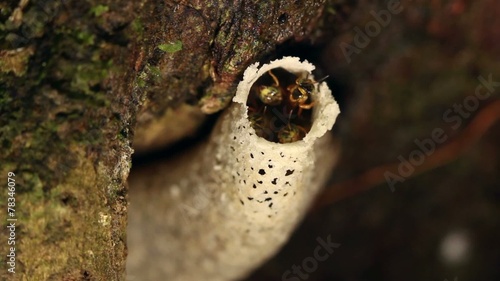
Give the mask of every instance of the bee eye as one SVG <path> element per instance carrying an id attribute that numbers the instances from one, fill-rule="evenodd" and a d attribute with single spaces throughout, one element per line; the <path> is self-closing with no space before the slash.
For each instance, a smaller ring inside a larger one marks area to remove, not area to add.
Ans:
<path id="1" fill-rule="evenodd" d="M 307 92 L 312 93 L 314 90 L 314 84 L 310 83 L 306 84 L 305 83 L 303 87 L 305 87 L 303 88 L 307 90 Z"/>
<path id="2" fill-rule="evenodd" d="M 302 98 L 303 94 L 301 93 L 299 89 L 295 89 L 292 93 L 293 100 L 294 99 L 296 100 Z"/>

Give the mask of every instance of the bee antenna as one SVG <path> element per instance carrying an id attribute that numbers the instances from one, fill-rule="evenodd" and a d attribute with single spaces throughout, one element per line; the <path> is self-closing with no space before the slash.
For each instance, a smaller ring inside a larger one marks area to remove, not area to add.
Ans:
<path id="1" fill-rule="evenodd" d="M 316 83 L 320 83 L 327 79 L 329 76 L 330 75 L 327 75 L 317 81 L 316 82 Z"/>

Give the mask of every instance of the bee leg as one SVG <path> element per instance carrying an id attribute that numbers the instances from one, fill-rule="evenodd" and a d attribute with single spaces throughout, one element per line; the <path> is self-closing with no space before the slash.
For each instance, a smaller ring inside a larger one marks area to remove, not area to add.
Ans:
<path id="1" fill-rule="evenodd" d="M 307 132 L 305 128 L 299 125 L 296 125 L 299 130 L 303 132 L 304 136 L 308 133 Z"/>
<path id="2" fill-rule="evenodd" d="M 289 113 L 288 119 L 289 123 L 288 121 L 289 124 L 292 117 L 293 109 L 293 108 L 292 108 Z"/>
<path id="3" fill-rule="evenodd" d="M 279 86 L 279 81 L 277 77 L 273 74 L 271 70 L 269 70 L 268 73 L 272 78 L 274 80 L 275 86 Z"/>
<path id="4" fill-rule="evenodd" d="M 299 107 L 301 109 L 311 109 L 315 104 L 315 102 L 313 101 L 309 104 L 300 104 Z"/>

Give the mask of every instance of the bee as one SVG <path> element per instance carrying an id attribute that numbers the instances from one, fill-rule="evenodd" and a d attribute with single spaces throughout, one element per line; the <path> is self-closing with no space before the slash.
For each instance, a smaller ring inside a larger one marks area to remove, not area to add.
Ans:
<path id="1" fill-rule="evenodd" d="M 267 139 L 268 133 L 266 127 L 268 125 L 266 120 L 264 117 L 264 115 L 258 112 L 250 111 L 248 117 L 249 120 L 252 127 L 255 131 L 257 136 L 262 137 Z"/>
<path id="2" fill-rule="evenodd" d="M 315 104 L 315 102 L 311 100 L 308 104 L 307 101 L 310 100 L 315 93 L 316 89 L 316 85 L 327 78 L 327 76 L 317 81 L 315 81 L 307 77 L 307 73 L 303 73 L 295 80 L 295 84 L 290 85 L 286 88 L 289 94 L 288 99 L 289 104 L 292 109 L 299 108 L 298 115 L 300 116 L 303 109 L 311 109 Z"/>
<path id="3" fill-rule="evenodd" d="M 251 88 L 251 92 L 246 103 L 248 111 L 248 119 L 257 136 L 261 137 L 271 142 L 286 143 L 294 142 L 303 139 L 310 129 L 312 125 L 312 119 L 310 110 L 315 106 L 315 96 L 318 90 L 318 83 L 326 78 L 316 81 L 311 77 L 309 72 L 291 72 L 283 68 L 275 68 L 268 71 L 254 82 Z"/>
<path id="4" fill-rule="evenodd" d="M 279 84 L 279 80 L 269 69 L 268 73 L 272 78 L 274 82 L 274 84 L 270 86 L 268 86 L 262 85 L 258 87 L 258 96 L 259 98 L 264 104 L 272 106 L 276 106 L 281 104 L 283 99 L 283 91 Z"/>
<path id="5" fill-rule="evenodd" d="M 287 126 L 285 126 L 279 130 L 278 135 L 278 141 L 281 143 L 289 143 L 297 141 L 301 139 L 307 134 L 306 130 L 302 127 L 301 126 L 289 123 Z"/>

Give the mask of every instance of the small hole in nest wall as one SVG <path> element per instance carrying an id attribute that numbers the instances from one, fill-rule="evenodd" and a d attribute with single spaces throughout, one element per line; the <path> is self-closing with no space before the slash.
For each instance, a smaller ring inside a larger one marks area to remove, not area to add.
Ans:
<path id="1" fill-rule="evenodd" d="M 247 100 L 248 118 L 257 135 L 271 142 L 284 143 L 294 142 L 303 139 L 310 130 L 312 125 L 312 109 L 315 104 L 314 98 L 317 94 L 319 81 L 314 81 L 308 72 L 292 73 L 280 67 L 272 69 L 257 79 L 252 86 Z"/>
<path id="2" fill-rule="evenodd" d="M 282 13 L 278 18 L 279 25 L 280 24 L 285 24 L 287 21 L 289 17 L 287 13 Z"/>

